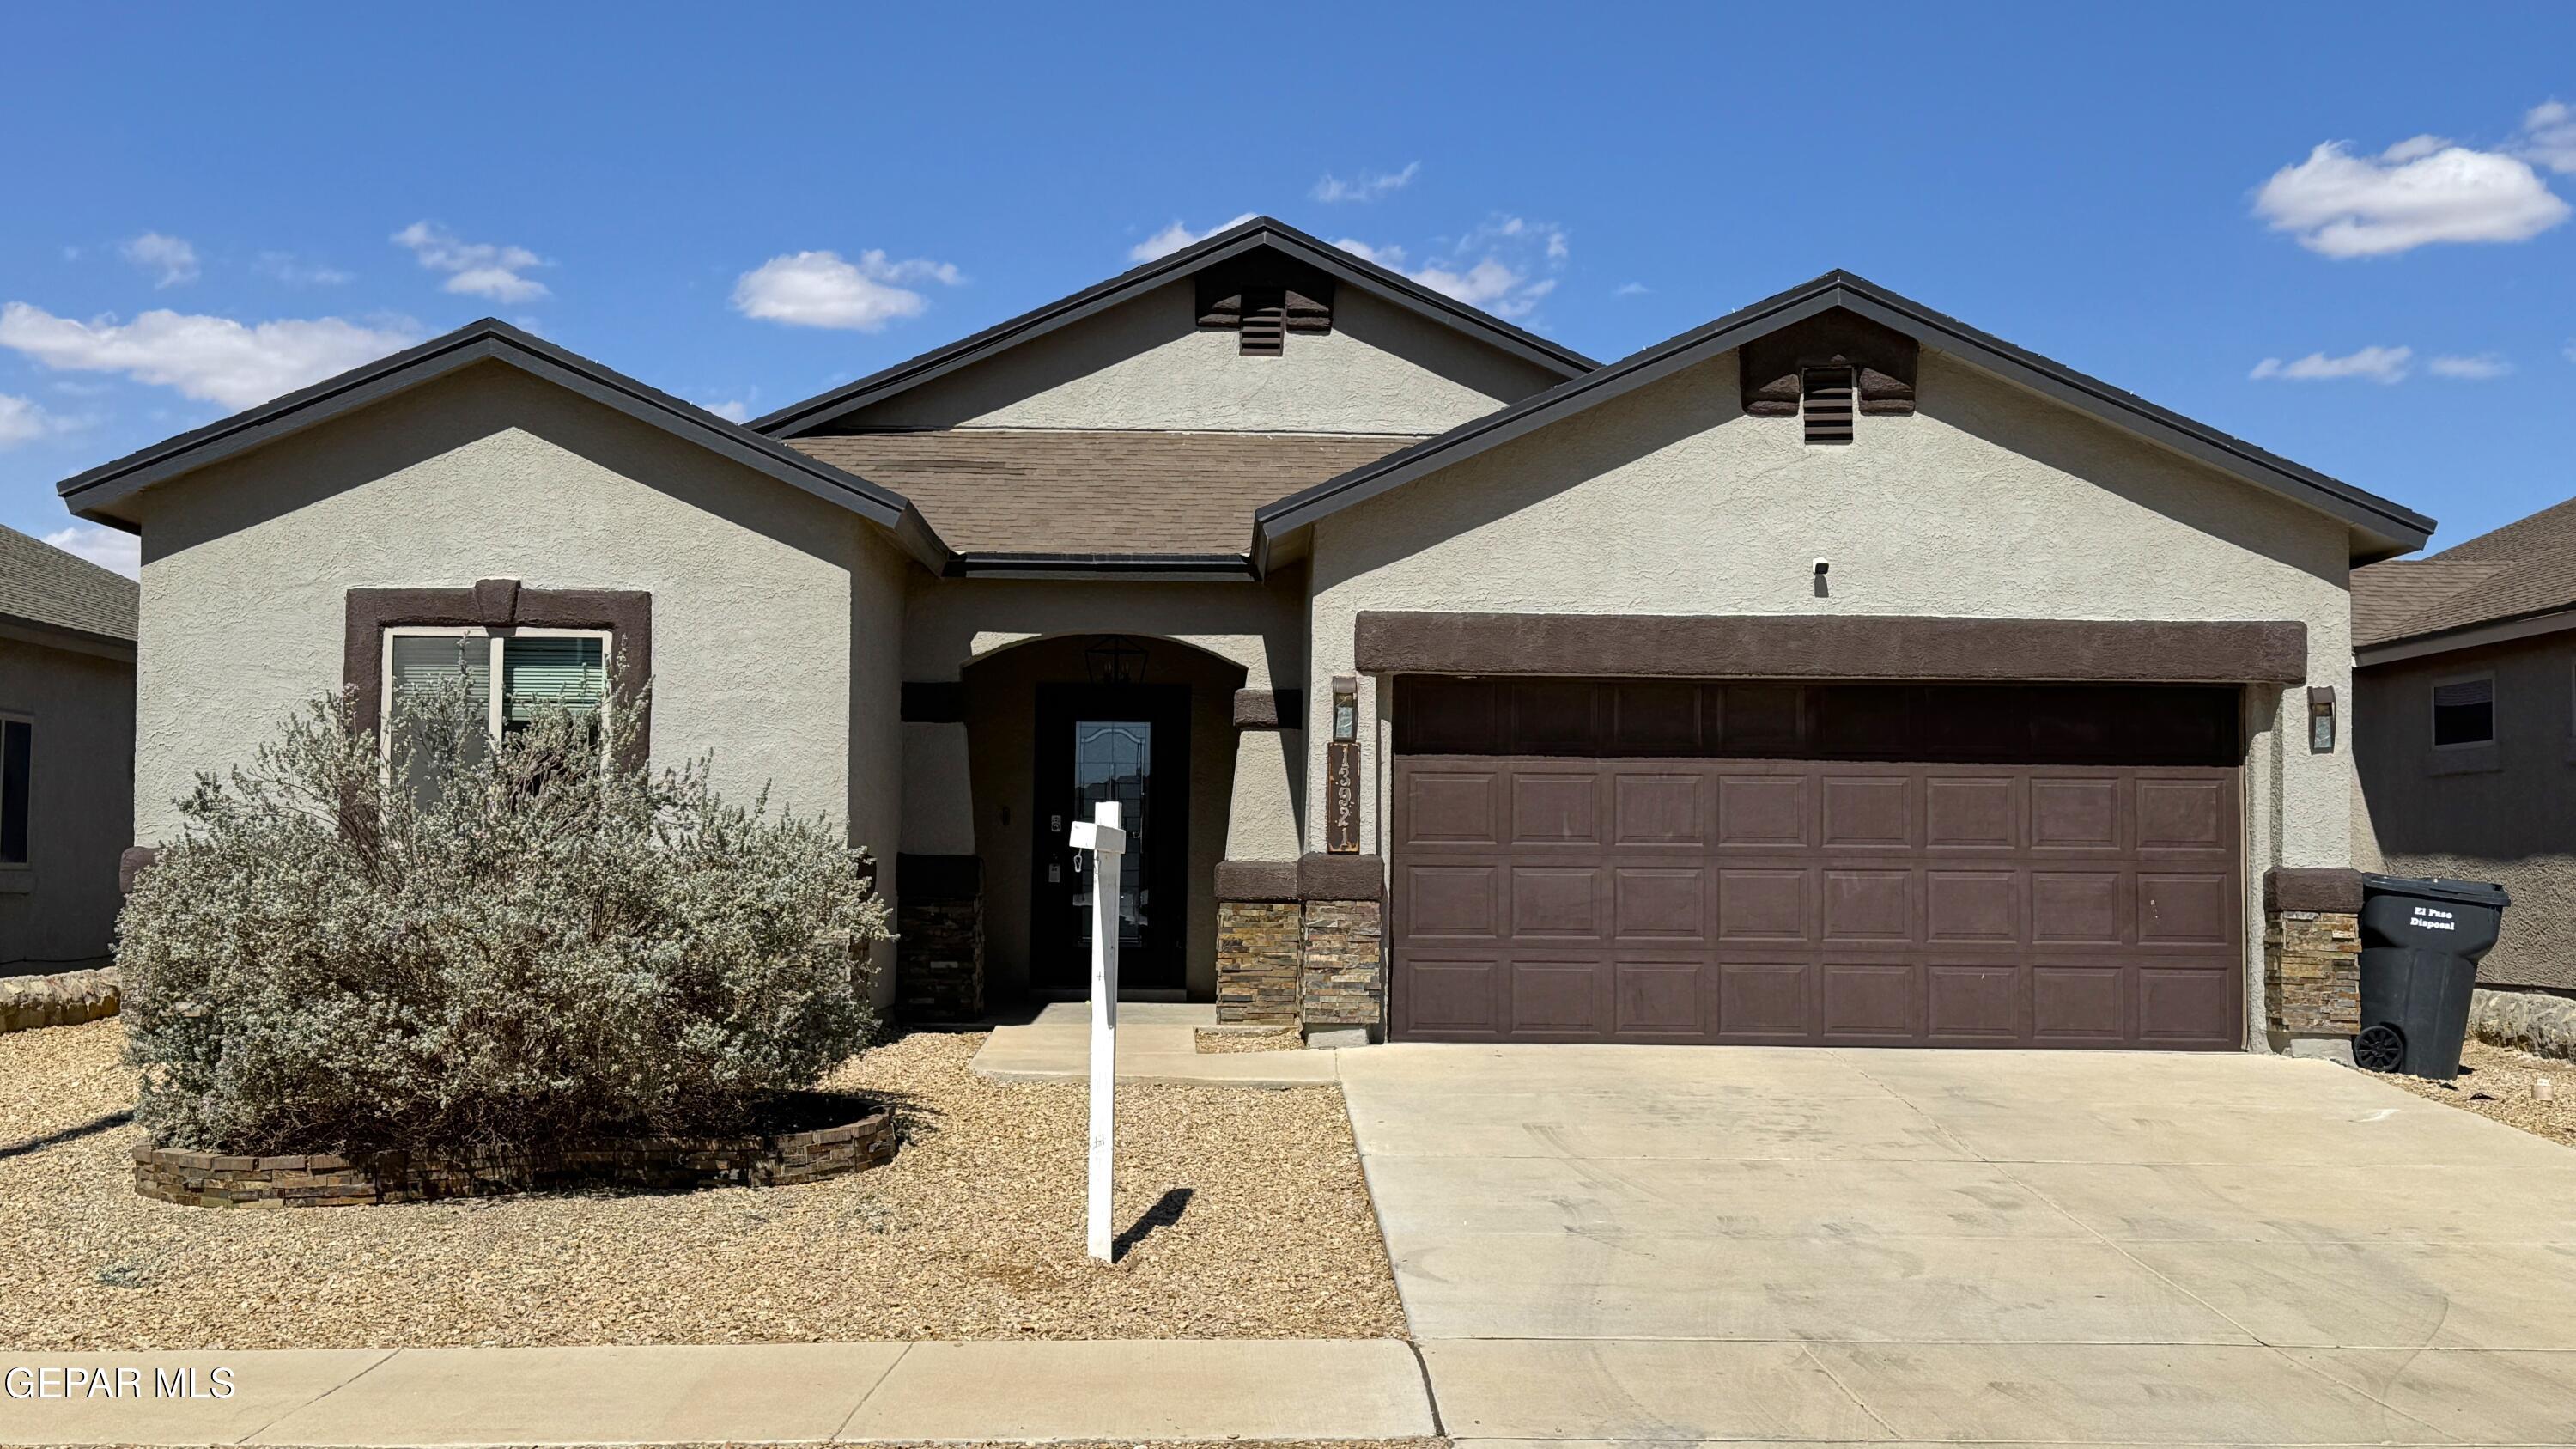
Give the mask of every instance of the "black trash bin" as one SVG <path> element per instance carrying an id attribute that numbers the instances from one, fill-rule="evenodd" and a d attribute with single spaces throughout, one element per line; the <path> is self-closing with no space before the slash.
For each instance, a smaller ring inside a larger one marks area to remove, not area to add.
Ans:
<path id="1" fill-rule="evenodd" d="M 2353 1043 L 2356 1063 L 2371 1070 L 2445 1080 L 2457 1076 L 2478 963 L 2497 941 L 2503 909 L 2511 902 L 2505 890 L 2496 884 L 2364 874 L 2359 963 L 2360 1032 Z"/>

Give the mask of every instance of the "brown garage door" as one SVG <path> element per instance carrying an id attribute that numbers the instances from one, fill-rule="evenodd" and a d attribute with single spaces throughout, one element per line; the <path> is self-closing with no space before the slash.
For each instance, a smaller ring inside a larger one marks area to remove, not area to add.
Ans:
<path id="1" fill-rule="evenodd" d="M 2241 1045 L 2244 1019 L 2238 696 L 2232 688 L 1839 686 L 1652 681 L 1474 681 L 1407 678 L 1398 682 L 1393 812 L 1393 1034 L 1416 1040 L 2231 1049 Z"/>

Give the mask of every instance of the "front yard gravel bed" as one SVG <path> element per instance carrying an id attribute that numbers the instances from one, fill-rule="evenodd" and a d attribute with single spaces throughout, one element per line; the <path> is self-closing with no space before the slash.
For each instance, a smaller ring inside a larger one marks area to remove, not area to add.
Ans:
<path id="1" fill-rule="evenodd" d="M 634 1195 L 557 1194 L 325 1211 L 211 1212 L 141 1199 L 132 1186 L 132 1074 L 119 1063 L 122 1023 L 109 1021 L 0 1036 L 0 1342 L 20 1350 L 187 1349 L 479 1344 L 699 1343 L 937 1338 L 1402 1337 L 1405 1326 L 1338 1090 L 1121 1086 L 1118 1217 L 1130 1247 L 1117 1266 L 1099 1267 L 1082 1252 L 1085 1097 L 1081 1085 L 990 1083 L 967 1070 L 981 1034 L 912 1034 L 866 1053 L 823 1085 L 889 1102 L 907 1134 L 895 1161 L 877 1170 L 800 1186 Z"/>
<path id="2" fill-rule="evenodd" d="M 2426 1098 L 2468 1110 L 2567 1146 L 2576 1147 L 2576 1063 L 2539 1057 L 2522 1051 L 2471 1040 L 2464 1047 L 2461 1073 L 2448 1084 L 2397 1073 L 2379 1079 Z M 2544 1077 L 2551 1080 L 2554 1101 L 2541 1102 L 2534 1093 L 2535 1079 Z"/>

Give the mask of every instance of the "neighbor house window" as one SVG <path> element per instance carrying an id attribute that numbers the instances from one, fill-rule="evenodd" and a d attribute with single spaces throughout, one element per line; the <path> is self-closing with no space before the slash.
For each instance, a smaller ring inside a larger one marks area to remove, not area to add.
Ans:
<path id="1" fill-rule="evenodd" d="M 0 867 L 24 866 L 28 864 L 32 749 L 32 721 L 22 716 L 0 716 Z"/>
<path id="2" fill-rule="evenodd" d="M 2437 681 L 2433 687 L 2431 715 L 2432 744 L 2437 748 L 2485 745 L 2495 740 L 2494 681 L 2491 674 Z"/>
<path id="3" fill-rule="evenodd" d="M 429 698 L 460 684 L 468 704 L 484 712 L 492 738 L 528 727 L 543 708 L 554 707 L 595 716 L 606 710 L 606 669 L 611 640 L 608 632 L 523 628 L 495 631 L 469 627 L 387 629 L 382 720 L 399 719 L 401 703 Z M 388 730 L 385 747 L 389 755 L 395 745 Z"/>

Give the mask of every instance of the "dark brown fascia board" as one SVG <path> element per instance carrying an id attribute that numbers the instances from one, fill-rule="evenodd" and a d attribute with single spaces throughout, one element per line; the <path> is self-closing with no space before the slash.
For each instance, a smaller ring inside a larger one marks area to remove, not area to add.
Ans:
<path id="1" fill-rule="evenodd" d="M 1254 558 L 1265 559 L 1272 539 L 1416 478 L 1529 433 L 1555 420 L 1627 393 L 1763 336 L 1840 307 L 2165 447 L 2345 521 L 2367 543 L 2351 553 L 2358 564 L 2422 548 L 2437 525 L 2430 518 L 2198 423 L 2064 365 L 2008 343 L 1846 272 L 1835 271 L 1255 511 Z"/>
<path id="2" fill-rule="evenodd" d="M 0 638 L 131 663 L 138 656 L 136 639 L 83 630 L 47 621 L 0 613 Z"/>
<path id="3" fill-rule="evenodd" d="M 2354 648 L 2354 666 L 2363 668 L 2521 640 L 2576 629 L 2576 605 L 2561 603 L 2543 608 L 2428 632 L 2380 639 Z"/>
<path id="4" fill-rule="evenodd" d="M 1361 611 L 1354 624 L 1354 662 L 1363 673 L 1379 674 L 1981 682 L 2299 684 L 2308 677 L 2307 628 L 2299 621 L 2180 621 L 1962 618 L 1901 615 L 1599 615 Z"/>
<path id="5" fill-rule="evenodd" d="M 956 555 L 945 571 L 945 577 L 1046 580 L 1150 579 L 1171 582 L 1251 582 L 1259 579 L 1249 560 L 1240 555 L 1054 554 L 991 552 L 972 552 Z"/>
<path id="6" fill-rule="evenodd" d="M 903 495 L 822 462 L 507 324 L 488 318 L 79 474 L 57 486 L 59 495 L 78 517 L 130 532 L 140 531 L 136 521 L 116 511 L 116 505 L 144 489 L 271 443 L 477 363 L 494 360 L 545 380 L 844 508 L 894 532 L 906 551 L 937 574 L 954 555 Z"/>
<path id="7" fill-rule="evenodd" d="M 1266 247 L 1279 250 L 1428 319 L 1457 330 L 1564 377 L 1577 377 L 1600 365 L 1589 358 L 1268 217 L 1256 217 L 1192 245 L 945 346 L 754 420 L 747 426 L 766 435 L 795 436 L 1004 350 L 1123 303 L 1140 293 L 1224 260 Z"/>

